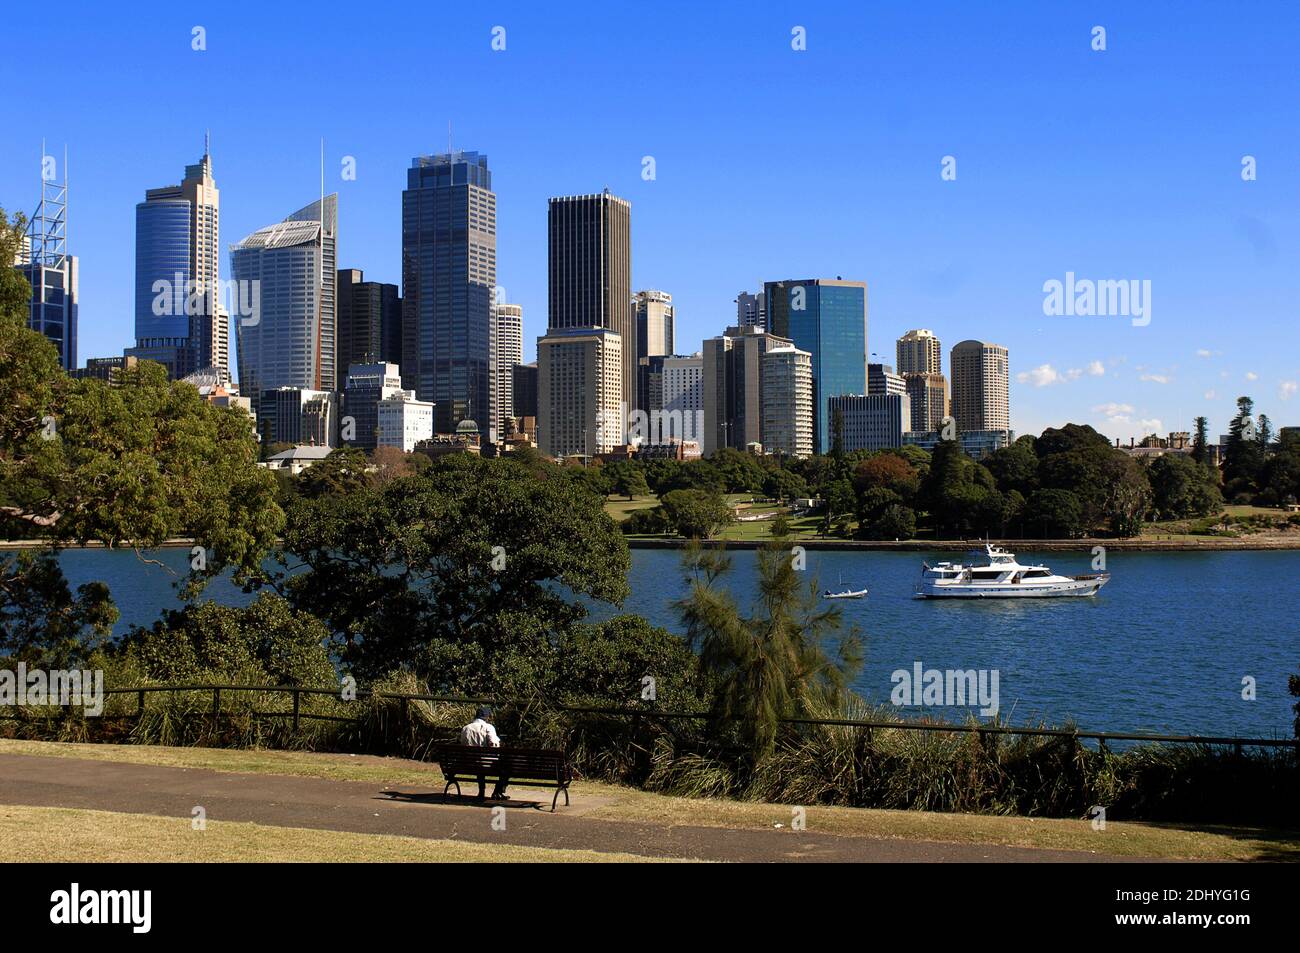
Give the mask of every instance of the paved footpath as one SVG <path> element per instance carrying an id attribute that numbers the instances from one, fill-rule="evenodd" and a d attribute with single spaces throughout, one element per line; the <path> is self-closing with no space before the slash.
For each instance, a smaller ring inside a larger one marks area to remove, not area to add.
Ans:
<path id="1" fill-rule="evenodd" d="M 583 816 L 583 799 L 575 795 L 572 809 L 549 813 L 551 791 L 512 788 L 513 801 L 507 807 L 505 831 L 493 831 L 491 807 L 473 803 L 447 804 L 439 789 L 266 774 L 227 773 L 204 769 L 151 766 L 96 760 L 0 754 L 0 804 L 66 807 L 189 818 L 194 806 L 204 806 L 208 819 L 253 822 L 266 825 L 636 854 L 649 857 L 690 858 L 719 861 L 926 862 L 1085 862 L 1126 860 L 1087 852 L 845 836 L 785 830 L 744 830 L 607 820 Z M 586 798 L 587 810 L 599 803 Z M 543 797 L 546 810 L 536 809 Z"/>

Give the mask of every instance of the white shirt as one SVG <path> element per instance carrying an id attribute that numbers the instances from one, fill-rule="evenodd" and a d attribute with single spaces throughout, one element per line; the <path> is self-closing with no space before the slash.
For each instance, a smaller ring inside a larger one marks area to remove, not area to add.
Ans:
<path id="1" fill-rule="evenodd" d="M 485 747 L 486 746 L 499 747 L 501 743 L 494 726 L 481 718 L 477 718 L 461 730 L 461 743 L 465 745 Z"/>

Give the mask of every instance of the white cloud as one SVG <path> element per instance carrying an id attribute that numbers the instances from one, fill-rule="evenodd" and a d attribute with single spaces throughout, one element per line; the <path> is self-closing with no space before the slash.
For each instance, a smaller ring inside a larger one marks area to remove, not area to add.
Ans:
<path id="1" fill-rule="evenodd" d="M 1296 381 L 1283 381 L 1279 384 L 1278 391 L 1279 398 L 1283 400 L 1288 400 L 1297 393 L 1298 386 Z"/>
<path id="2" fill-rule="evenodd" d="M 1196 351 L 1196 356 L 1202 358 L 1208 358 L 1212 356 L 1212 352 L 1207 349 L 1201 348 Z"/>
<path id="3" fill-rule="evenodd" d="M 1087 365 L 1087 373 L 1091 376 L 1104 376 L 1105 372 L 1105 367 L 1102 362 L 1098 360 L 1094 360 Z"/>
<path id="4" fill-rule="evenodd" d="M 1167 384 L 1170 379 L 1168 376 L 1160 374 L 1142 374 L 1139 379 L 1142 381 L 1153 382 L 1159 384 Z"/>
<path id="5" fill-rule="evenodd" d="M 1097 405 L 1092 408 L 1093 413 L 1100 414 L 1109 418 L 1121 415 L 1131 414 L 1134 410 L 1132 405 L 1111 402 L 1105 404 Z"/>
<path id="6" fill-rule="evenodd" d="M 1151 418 L 1147 419 L 1140 419 L 1133 422 L 1137 427 L 1146 431 L 1158 433 L 1163 431 L 1163 425 L 1161 420 L 1156 418 Z"/>
<path id="7" fill-rule="evenodd" d="M 1211 389 L 1204 393 L 1204 399 L 1211 400 L 1215 398 L 1216 394 L 1215 390 Z"/>
<path id="8" fill-rule="evenodd" d="M 1258 380 L 1258 375 L 1252 371 L 1247 371 L 1244 378 L 1248 381 L 1254 381 Z"/>
<path id="9" fill-rule="evenodd" d="M 1043 387 L 1062 380 L 1060 373 L 1049 364 L 1043 364 L 1027 372 L 1017 373 L 1017 381 L 1021 383 L 1031 383 L 1035 387 Z"/>

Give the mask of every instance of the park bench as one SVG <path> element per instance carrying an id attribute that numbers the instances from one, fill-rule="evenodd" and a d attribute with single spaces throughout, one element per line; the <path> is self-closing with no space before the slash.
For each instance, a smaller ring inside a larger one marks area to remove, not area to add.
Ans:
<path id="1" fill-rule="evenodd" d="M 523 783 L 556 788 L 551 811 L 555 812 L 559 794 L 564 793 L 567 808 L 570 803 L 568 789 L 573 774 L 565 752 L 561 750 L 527 748 L 481 747 L 450 743 L 435 746 L 435 756 L 447 782 L 444 795 L 455 785 L 457 796 L 461 796 L 460 781 L 498 780 L 504 777 L 511 783 Z"/>

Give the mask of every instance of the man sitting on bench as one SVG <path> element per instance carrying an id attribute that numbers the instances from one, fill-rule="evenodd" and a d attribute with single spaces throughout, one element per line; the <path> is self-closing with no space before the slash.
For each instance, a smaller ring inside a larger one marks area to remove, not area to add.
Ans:
<path id="1" fill-rule="evenodd" d="M 461 730 L 461 744 L 479 747 L 501 747 L 501 741 L 491 721 L 492 713 L 488 707 L 481 707 L 476 710 L 475 719 Z M 510 800 L 506 793 L 509 777 L 502 776 L 497 781 L 492 794 L 492 800 Z M 479 787 L 478 798 L 483 800 L 485 791 L 485 776 L 481 774 L 478 777 Z"/>

